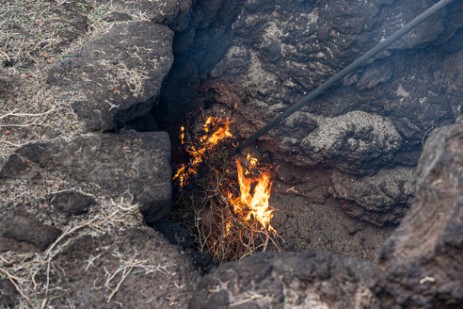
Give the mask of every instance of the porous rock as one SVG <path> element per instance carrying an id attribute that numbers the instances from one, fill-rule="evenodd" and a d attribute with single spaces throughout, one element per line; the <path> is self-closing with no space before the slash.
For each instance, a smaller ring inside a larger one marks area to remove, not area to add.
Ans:
<path id="1" fill-rule="evenodd" d="M 114 235 L 107 235 L 95 238 L 88 236 L 81 237 L 63 251 L 56 259 L 55 265 L 64 272 L 58 272 L 54 278 L 61 283 L 60 297 L 51 297 L 48 305 L 61 308 L 65 307 L 88 308 L 95 306 L 99 308 L 113 308 L 117 307 L 146 309 L 151 308 L 187 308 L 187 303 L 193 292 L 199 276 L 192 266 L 187 256 L 180 253 L 176 247 L 168 243 L 161 235 L 149 227 L 127 230 Z"/>
<path id="2" fill-rule="evenodd" d="M 81 136 L 68 140 L 61 139 L 38 143 L 33 143 L 19 148 L 8 160 L 0 172 L 0 180 L 28 179 L 32 190 L 36 186 L 41 186 L 51 177 L 58 179 L 69 188 L 80 188 L 87 193 L 99 196 L 104 195 L 114 198 L 121 196 L 126 192 L 133 195 L 135 202 L 140 204 L 141 210 L 146 217 L 146 221 L 153 222 L 167 214 L 171 206 L 171 168 L 169 163 L 170 153 L 170 143 L 167 133 L 161 132 L 139 133 L 127 131 L 119 134 L 90 134 Z"/>
<path id="3" fill-rule="evenodd" d="M 423 142 L 430 130 L 453 122 L 461 113 L 461 65 L 461 30 L 463 26 L 461 5 L 453 3 L 350 74 L 297 112 L 292 118 L 298 120 L 296 126 L 290 118 L 259 138 L 257 145 L 262 153 L 270 153 L 273 160 L 292 164 L 299 168 L 319 168 L 339 170 L 348 178 L 372 177 L 383 169 L 388 170 L 397 166 L 414 167 L 417 163 Z M 233 26 L 230 47 L 224 56 L 209 72 L 216 84 L 223 83 L 214 89 L 227 88 L 240 95 L 241 100 L 237 104 L 237 137 L 245 139 L 279 115 L 367 51 L 399 29 L 406 23 L 435 3 L 429 0 L 411 2 L 387 0 L 345 1 L 289 1 L 246 0 Z M 331 190 L 340 207 L 351 216 L 378 225 L 397 224 L 408 208 L 410 185 L 395 197 L 385 198 L 387 187 L 373 189 L 377 198 L 383 195 L 388 206 L 380 211 L 368 211 L 356 181 L 351 189 L 348 181 L 343 182 L 344 191 Z M 224 91 L 211 102 L 222 102 L 230 91 Z M 349 193 L 359 193 L 356 198 L 343 198 Z"/>
<path id="4" fill-rule="evenodd" d="M 373 176 L 369 176 L 357 177 L 337 171 L 333 171 L 331 176 L 332 186 L 330 187 L 332 196 L 338 199 L 351 202 L 355 205 L 347 203 L 341 203 L 341 207 L 349 214 L 356 218 L 381 226 L 388 224 L 398 224 L 405 213 L 413 197 L 414 191 L 414 169 L 409 167 L 397 167 L 390 169 L 384 169 Z"/>
<path id="5" fill-rule="evenodd" d="M 380 308 L 378 301 L 371 289 L 372 282 L 367 278 L 373 275 L 377 270 L 374 264 L 349 260 L 343 260 L 336 256 L 325 253 L 306 252 L 302 253 L 292 253 L 288 252 L 281 254 L 268 253 L 255 255 L 236 262 L 223 264 L 201 279 L 189 307 L 193 309 L 206 308 L 347 308 Z"/>
<path id="6" fill-rule="evenodd" d="M 87 131 L 103 131 L 123 127 L 126 122 L 146 114 L 150 111 L 159 93 L 162 81 L 169 70 L 173 60 L 172 49 L 173 31 L 166 26 L 145 21 L 129 21 L 122 23 L 117 23 L 104 33 L 83 45 L 79 53 L 57 63 L 49 72 L 48 83 L 58 87 L 70 93 L 71 103 L 76 114 L 86 124 Z"/>
<path id="7" fill-rule="evenodd" d="M 248 0 L 233 25 L 233 39 L 225 56 L 211 71 L 212 77 L 226 81 L 245 93 L 246 101 L 238 107 L 248 126 L 258 129 L 329 78 L 433 4 L 433 1 L 402 2 L 386 0 L 350 1 L 282 1 Z M 368 118 L 379 116 L 387 117 L 402 140 L 400 144 L 382 149 L 382 162 L 386 165 L 403 164 L 412 165 L 416 164 L 423 137 L 430 128 L 454 122 L 461 87 L 454 87 L 449 95 L 446 80 L 455 80 L 458 75 L 458 50 L 454 38 L 462 27 L 461 8 L 455 3 L 419 26 L 396 43 L 388 50 L 347 76 L 342 82 L 312 101 L 301 111 L 332 118 L 356 111 L 361 111 L 371 114 Z M 277 142 L 270 145 L 272 153 L 283 158 L 291 152 L 291 159 L 299 165 L 314 165 L 312 160 L 303 160 L 305 150 L 296 145 L 302 142 L 297 136 L 310 134 L 310 121 L 307 126 L 300 125 L 288 140 L 287 123 L 275 128 L 259 140 Z M 373 164 L 360 168 L 354 163 L 357 174 L 376 174 L 378 165 Z M 332 164 L 347 172 L 341 159 Z M 252 134 L 253 130 L 239 132 L 245 138 Z M 439 74 L 441 82 L 432 75 Z M 284 141 L 294 144 L 289 146 Z M 432 49 L 424 48 L 433 45 Z"/>
<path id="8" fill-rule="evenodd" d="M 319 121 L 319 127 L 302 140 L 301 146 L 308 156 L 318 163 L 325 162 L 342 170 L 355 174 L 365 174 L 369 169 L 379 168 L 378 163 L 391 159 L 392 155 L 401 145 L 401 138 L 391 121 L 383 117 L 359 111 L 353 111 L 341 116 L 333 118 L 325 118 Z"/>
<path id="9" fill-rule="evenodd" d="M 15 288 L 15 286 L 7 279 L 0 279 L 0 307 L 3 308 L 15 308 L 17 304 L 17 302 L 16 298 L 17 298 L 19 294 Z"/>
<path id="10" fill-rule="evenodd" d="M 459 308 L 463 307 L 463 283 L 462 279 L 463 269 L 463 198 L 463 122 L 461 118 L 456 124 L 440 128 L 433 132 L 426 143 L 417 169 L 418 185 L 415 202 L 399 226 L 384 246 L 381 253 L 379 264 L 385 273 L 385 280 L 380 284 L 384 286 L 379 292 L 383 298 L 382 303 L 389 308 Z"/>
<path id="11" fill-rule="evenodd" d="M 80 215 L 88 212 L 90 206 L 95 203 L 95 199 L 91 196 L 75 190 L 65 190 L 50 194 L 49 199 L 50 203 L 57 211 L 62 213 L 67 216 L 74 215 Z"/>
<path id="12" fill-rule="evenodd" d="M 47 225 L 41 223 L 41 222 L 25 213 L 15 213 L 13 216 L 4 218 L 1 223 L 5 225 L 5 229 L 3 236 L 19 242 L 26 242 L 32 244 L 40 250 L 44 250 L 61 235 L 62 231 L 60 229 Z"/>

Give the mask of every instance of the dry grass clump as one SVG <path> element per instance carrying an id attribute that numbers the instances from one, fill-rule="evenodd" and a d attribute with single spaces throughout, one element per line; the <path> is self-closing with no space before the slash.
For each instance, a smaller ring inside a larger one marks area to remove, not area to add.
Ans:
<path id="1" fill-rule="evenodd" d="M 124 63 L 119 63 L 115 65 L 109 60 L 99 60 L 98 64 L 103 67 L 107 67 L 113 69 L 107 73 L 106 78 L 110 83 L 111 89 L 119 89 L 126 85 L 134 97 L 139 97 L 143 96 L 144 92 L 144 82 L 149 79 L 148 70 L 144 67 L 140 66 L 129 69 Z"/>
<path id="2" fill-rule="evenodd" d="M 231 159 L 232 140 L 224 139 L 214 147 L 206 147 L 200 163 L 192 168 L 197 172 L 188 177 L 186 185 L 179 189 L 177 204 L 178 208 L 174 215 L 175 219 L 188 227 L 196 237 L 200 252 L 208 252 L 219 263 L 236 260 L 260 251 L 265 251 L 270 248 L 281 251 L 280 243 L 281 239 L 275 230 L 270 226 L 262 226 L 254 216 L 250 215 L 251 211 L 250 207 L 244 207 L 239 211 L 231 204 L 230 196 L 239 196 L 240 192 L 238 184 L 235 161 Z M 202 149 L 201 143 L 221 129 L 217 127 L 199 131 L 191 138 L 192 142 L 186 144 L 187 149 Z M 262 171 L 269 168 L 259 165 L 248 169 L 247 173 L 249 177 L 259 178 Z"/>
<path id="3" fill-rule="evenodd" d="M 133 228 L 143 226 L 143 220 L 138 205 L 133 203 L 133 198 L 128 192 L 125 196 L 115 199 L 96 197 L 97 203 L 87 215 L 72 220 L 68 223 L 63 219 L 54 221 L 55 225 L 63 230 L 62 234 L 45 252 L 20 254 L 13 252 L 2 253 L 0 257 L 0 276 L 9 280 L 15 287 L 21 296 L 18 308 L 47 308 L 47 303 L 61 287 L 57 279 L 61 270 L 56 267 L 55 258 L 72 243 L 85 235 L 96 237 L 104 235 L 110 236 L 118 232 Z M 158 264 L 155 268 L 150 261 L 139 260 L 136 256 L 125 256 L 119 253 L 117 257 L 123 264 L 113 273 L 108 273 L 106 280 L 108 291 L 108 303 L 116 293 L 127 275 L 135 268 L 145 269 L 148 273 L 162 268 Z M 33 212 L 35 208 L 29 208 L 28 212 Z M 89 266 L 94 261 L 89 260 Z"/>
<path id="4" fill-rule="evenodd" d="M 214 169 L 214 173 L 208 173 L 208 176 L 197 185 L 204 188 L 192 193 L 199 197 L 193 198 L 194 202 L 195 219 L 195 227 L 199 249 L 203 252 L 209 252 L 216 262 L 220 263 L 237 260 L 260 251 L 264 252 L 270 248 L 281 251 L 280 242 L 280 238 L 276 231 L 265 228 L 254 218 L 246 219 L 245 215 L 239 214 L 234 210 L 225 194 L 230 187 L 236 187 L 236 184 L 229 183 L 227 179 L 234 177 L 226 172 L 222 174 L 216 174 Z M 205 169 L 210 168 L 210 165 L 206 165 Z"/>

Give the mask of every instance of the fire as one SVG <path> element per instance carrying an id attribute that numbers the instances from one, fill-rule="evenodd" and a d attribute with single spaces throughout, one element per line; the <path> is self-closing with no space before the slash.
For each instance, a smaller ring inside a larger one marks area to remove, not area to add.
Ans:
<path id="1" fill-rule="evenodd" d="M 182 125 L 180 128 L 180 134 L 179 136 L 180 140 L 180 144 L 183 145 L 185 144 L 185 129 Z"/>
<path id="2" fill-rule="evenodd" d="M 194 225 L 197 232 L 197 240 L 201 250 L 206 249 L 219 262 L 235 260 L 260 250 L 265 251 L 270 241 L 279 250 L 279 236 L 271 224 L 274 210 L 269 204 L 272 186 L 270 169 L 248 154 L 246 160 L 231 162 L 227 152 L 222 150 L 232 147 L 230 141 L 224 142 L 233 136 L 230 130 L 230 120 L 218 117 L 207 117 L 202 127 L 200 136 L 191 141 L 185 142 L 185 127 L 180 127 L 180 141 L 190 157 L 189 161 L 178 168 L 173 178 L 181 188 L 185 186 L 193 175 L 198 175 L 198 183 L 190 188 L 188 194 L 182 194 L 180 201 L 187 207 L 193 206 L 196 215 Z M 236 163 L 236 174 L 233 167 Z M 200 166 L 203 172 L 199 173 Z"/>
<path id="3" fill-rule="evenodd" d="M 240 161 L 236 160 L 236 164 L 238 175 L 238 181 L 240 193 L 239 197 L 233 197 L 233 194 L 229 191 L 227 195 L 229 203 L 233 206 L 234 212 L 242 217 L 246 222 L 250 222 L 254 219 L 260 223 L 261 227 L 270 231 L 277 232 L 271 225 L 270 222 L 273 217 L 273 208 L 269 206 L 269 202 L 272 184 L 270 180 L 271 175 L 269 171 L 263 171 L 260 176 L 253 177 L 248 175 L 251 173 L 244 169 Z M 247 159 L 250 163 L 250 167 L 256 168 L 258 162 L 257 159 L 253 158 L 248 155 Z"/>
<path id="4" fill-rule="evenodd" d="M 185 149 L 191 158 L 188 164 L 182 164 L 178 169 L 172 180 L 177 180 L 180 187 L 184 187 L 191 175 L 197 175 L 197 166 L 206 159 L 206 152 L 213 149 L 223 140 L 233 136 L 230 130 L 230 122 L 228 118 L 224 120 L 223 118 L 210 116 L 206 120 L 203 127 L 204 135 L 199 138 L 197 145 L 190 145 Z M 185 128 L 181 126 L 180 133 L 180 141 L 182 145 L 185 144 Z M 215 127 L 215 129 L 210 135 L 210 133 Z"/>

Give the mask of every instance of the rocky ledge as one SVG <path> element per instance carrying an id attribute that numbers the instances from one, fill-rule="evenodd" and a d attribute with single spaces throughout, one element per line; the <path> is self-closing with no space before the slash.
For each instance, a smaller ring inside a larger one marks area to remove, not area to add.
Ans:
<path id="1" fill-rule="evenodd" d="M 463 183 L 463 118 L 454 125 L 440 128 L 429 137 L 418 165 L 418 177 L 417 198 L 401 224 L 382 248 L 377 263 L 340 258 L 328 253 L 302 253 L 260 254 L 232 263 L 222 265 L 201 279 L 191 302 L 192 308 L 340 308 L 460 308 L 463 304 L 463 284 L 462 280 L 463 266 L 463 213 L 462 209 Z"/>

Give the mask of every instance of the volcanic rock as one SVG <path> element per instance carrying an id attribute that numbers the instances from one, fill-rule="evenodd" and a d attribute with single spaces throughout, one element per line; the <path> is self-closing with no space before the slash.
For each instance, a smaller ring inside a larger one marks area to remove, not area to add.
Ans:
<path id="1" fill-rule="evenodd" d="M 61 88 L 66 92 L 74 94 L 69 96 L 75 101 L 70 102 L 79 118 L 85 122 L 87 131 L 105 131 L 123 127 L 128 121 L 147 114 L 151 109 L 159 93 L 162 81 L 169 70 L 173 61 L 172 48 L 173 32 L 166 26 L 145 21 L 130 21 L 123 23 L 117 23 L 106 32 L 83 45 L 78 54 L 59 62 L 49 72 L 48 83 Z"/>
<path id="2" fill-rule="evenodd" d="M 331 178 L 332 183 L 331 194 L 338 199 L 352 202 L 354 205 L 347 203 L 341 203 L 341 207 L 352 216 L 371 223 L 381 226 L 389 223 L 398 224 L 405 213 L 413 197 L 414 189 L 414 169 L 407 167 L 397 167 L 390 169 L 384 169 L 373 176 L 356 177 L 337 171 L 333 171 Z"/>
<path id="3" fill-rule="evenodd" d="M 2 222 L 5 227 L 5 231 L 3 232 L 3 236 L 21 242 L 26 242 L 32 244 L 42 251 L 44 250 L 61 235 L 62 231 L 54 227 L 43 224 L 36 219 L 24 213 L 24 214 L 17 213 L 10 217 L 6 217 Z M 1 248 L 3 250 L 8 248 Z"/>
<path id="4" fill-rule="evenodd" d="M 52 194 L 48 197 L 50 201 L 50 205 L 54 207 L 57 211 L 62 213 L 67 216 L 74 215 L 80 215 L 88 212 L 90 206 L 95 203 L 95 199 L 91 196 L 75 190 L 66 190 L 58 192 Z"/>
<path id="5" fill-rule="evenodd" d="M 309 252 L 301 253 L 288 253 L 279 254 L 258 254 L 240 261 L 223 264 L 201 279 L 189 307 L 193 309 L 206 308 L 331 308 L 381 308 L 379 303 L 372 290 L 373 276 L 378 275 L 378 268 L 373 264 L 351 260 L 344 260 L 330 254 Z"/>
<path id="6" fill-rule="evenodd" d="M 339 169 L 355 174 L 364 174 L 368 171 L 368 167 L 379 166 L 378 162 L 390 160 L 394 152 L 401 147 L 401 137 L 389 119 L 359 111 L 353 111 L 341 116 L 333 118 L 326 118 L 319 121 L 319 127 L 302 140 L 301 146 L 305 153 L 317 163 L 324 162 L 337 167 Z"/>
<path id="7" fill-rule="evenodd" d="M 75 242 L 59 255 L 55 263 L 63 272 L 56 274 L 62 284 L 63 292 L 62 296 L 51 299 L 49 304 L 58 307 L 68 307 L 89 308 L 93 306 L 100 308 L 114 308 L 115 304 L 127 308 L 186 308 L 198 280 L 198 274 L 193 268 L 187 257 L 179 252 L 177 248 L 166 241 L 161 235 L 150 228 L 144 228 L 127 230 L 116 235 L 93 238 L 89 236 L 85 236 Z"/>
<path id="8" fill-rule="evenodd" d="M 0 307 L 5 308 L 15 308 L 17 304 L 17 302 L 16 298 L 19 294 L 16 290 L 13 284 L 7 279 L 1 279 L 0 282 Z"/>
<path id="9" fill-rule="evenodd" d="M 415 3 L 398 3 L 390 0 L 339 3 L 335 2 L 320 3 L 303 1 L 279 2 L 272 3 L 262 0 L 245 2 L 241 13 L 233 25 L 233 40 L 227 53 L 212 71 L 213 78 L 223 79 L 244 91 L 249 102 L 239 107 L 243 117 L 258 128 L 326 80 L 374 45 L 396 30 L 404 23 L 431 5 L 433 1 L 423 1 Z M 430 70 L 426 69 L 432 62 L 437 67 L 447 62 L 455 63 L 457 54 L 448 55 L 438 51 L 446 49 L 444 37 L 448 39 L 462 26 L 461 19 L 457 19 L 458 6 L 452 6 L 447 10 L 421 25 L 394 45 L 391 49 L 344 79 L 342 83 L 312 102 L 304 110 L 313 114 L 333 117 L 342 115 L 349 119 L 348 112 L 361 111 L 374 114 L 365 118 L 387 117 L 390 132 L 394 131 L 394 146 L 384 148 L 383 164 L 394 164 L 395 160 L 405 161 L 404 156 L 393 155 L 396 150 L 408 155 L 409 164 L 415 164 L 418 157 L 411 152 L 419 150 L 422 137 L 429 128 L 453 121 L 454 113 L 447 100 L 443 99 L 447 92 L 444 85 L 436 82 Z M 261 140 L 276 140 L 280 145 L 287 137 L 285 126 L 276 128 Z M 309 160 L 299 160 L 299 153 L 308 151 L 294 146 L 291 152 L 299 164 L 314 164 Z M 310 135 L 306 138 L 316 140 L 316 133 L 299 126 L 300 135 Z M 357 174 L 373 174 L 377 172 L 372 165 L 357 170 Z M 433 51 L 422 48 L 438 40 L 439 44 Z M 287 152 L 287 147 L 279 145 L 282 158 Z M 450 73 L 446 69 L 438 71 L 448 77 Z M 450 21 L 445 20 L 444 15 L 451 17 Z M 398 10 L 404 14 L 393 14 Z M 278 147 L 272 150 L 278 152 Z"/>
<path id="10" fill-rule="evenodd" d="M 390 169 L 396 166 L 415 166 L 419 157 L 423 141 L 430 130 L 453 122 L 460 113 L 461 87 L 454 87 L 460 79 L 461 46 L 454 41 L 463 25 L 460 6 L 454 3 L 415 29 L 337 84 L 297 112 L 299 121 L 296 126 L 286 121 L 261 137 L 258 146 L 262 152 L 269 152 L 275 160 L 288 162 L 300 167 L 331 167 L 353 177 L 373 176 L 383 169 Z M 338 2 L 284 1 L 244 0 L 242 11 L 232 25 L 233 32 L 230 47 L 222 59 L 210 72 L 215 83 L 232 90 L 216 94 L 216 102 L 221 103 L 228 92 L 240 94 L 237 113 L 238 136 L 246 138 L 363 54 L 434 3 L 428 0 L 410 3 L 386 0 Z M 390 211 L 367 214 L 360 208 L 349 214 L 380 224 L 399 221 L 406 206 L 400 201 L 393 216 Z M 405 200 L 397 195 L 391 200 Z M 351 203 L 345 210 L 357 207 Z M 341 199 L 340 203 L 346 206 L 345 200 Z M 374 188 L 378 193 L 382 188 Z"/>
<path id="11" fill-rule="evenodd" d="M 460 119 L 456 124 L 440 128 L 431 134 L 426 143 L 417 169 L 418 185 L 415 202 L 400 225 L 383 247 L 379 263 L 385 274 L 385 280 L 381 283 L 383 287 L 381 291 L 384 306 L 390 308 L 461 308 L 463 304 L 463 236 L 463 152 L 463 119 Z"/>
<path id="12" fill-rule="evenodd" d="M 169 162 L 170 154 L 170 142 L 167 134 L 162 132 L 138 133 L 129 131 L 118 134 L 90 134 L 74 138 L 70 140 L 59 139 L 46 142 L 29 144 L 18 149 L 8 160 L 0 172 L 0 179 L 12 181 L 23 179 L 28 180 L 30 189 L 42 186 L 47 181 L 53 179 L 57 182 L 61 182 L 65 188 L 81 189 L 89 194 L 98 195 L 104 195 L 115 198 L 127 192 L 133 196 L 135 202 L 140 204 L 140 208 L 147 222 L 153 222 L 162 217 L 169 212 L 171 205 L 171 170 Z"/>

